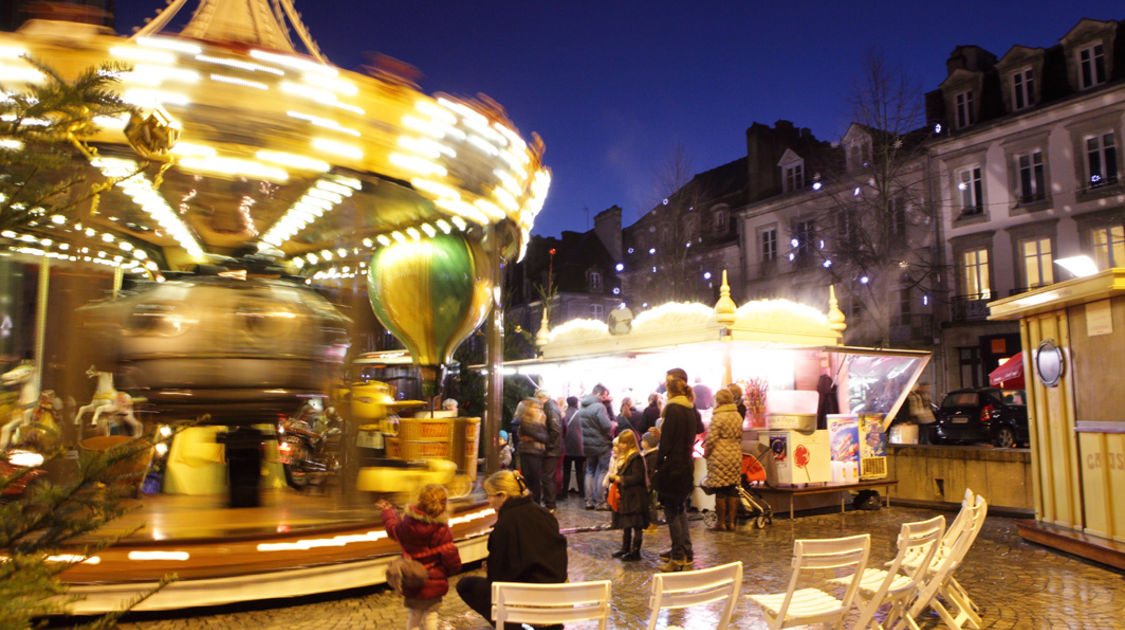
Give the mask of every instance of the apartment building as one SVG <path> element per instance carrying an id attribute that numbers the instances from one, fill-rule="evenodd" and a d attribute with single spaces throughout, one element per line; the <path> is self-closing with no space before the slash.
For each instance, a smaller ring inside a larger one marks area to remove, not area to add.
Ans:
<path id="1" fill-rule="evenodd" d="M 1125 195 L 1118 149 L 1125 131 L 1125 40 L 1122 22 L 1083 19 L 1048 49 L 1016 45 L 999 58 L 976 46 L 957 46 L 947 62 L 947 78 L 927 98 L 927 113 L 936 135 L 929 143 L 930 168 L 939 218 L 936 235 L 951 272 L 944 279 L 949 298 L 935 360 L 946 367 L 946 389 L 987 384 L 987 374 L 1005 358 L 1020 350 L 1017 324 L 987 321 L 989 301 L 1074 277 L 1060 261 L 1087 255 L 1100 269 L 1125 265 Z"/>

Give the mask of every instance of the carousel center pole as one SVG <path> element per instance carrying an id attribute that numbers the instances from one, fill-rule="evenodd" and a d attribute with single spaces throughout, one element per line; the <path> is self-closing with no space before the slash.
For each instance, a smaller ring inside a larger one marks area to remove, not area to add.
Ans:
<path id="1" fill-rule="evenodd" d="M 500 248 L 494 246 L 487 248 L 488 254 L 492 259 L 489 266 L 493 288 L 491 296 L 492 306 L 486 325 L 486 338 L 485 361 L 488 366 L 486 388 L 483 436 L 485 441 L 485 474 L 489 475 L 499 470 L 499 434 L 503 409 L 503 376 L 502 372 L 503 346 L 502 273 L 502 260 Z M 495 226 L 489 228 L 495 237 Z M 495 238 L 490 239 L 495 243 Z"/>
<path id="2" fill-rule="evenodd" d="M 35 326 L 34 371 L 33 379 L 36 395 L 41 391 L 44 361 L 48 294 L 49 284 L 50 263 L 47 256 L 42 256 L 40 260 L 38 279 Z"/>

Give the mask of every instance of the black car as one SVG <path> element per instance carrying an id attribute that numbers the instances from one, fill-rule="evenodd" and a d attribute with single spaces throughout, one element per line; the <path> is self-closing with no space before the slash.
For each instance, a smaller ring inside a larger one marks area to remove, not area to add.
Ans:
<path id="1" fill-rule="evenodd" d="M 1010 447 L 1029 443 L 1029 427 L 1024 390 L 1002 390 L 990 387 L 955 390 L 948 393 L 944 398 L 936 415 L 936 421 L 932 427 L 934 443 L 962 443 L 989 442 L 998 447 Z"/>

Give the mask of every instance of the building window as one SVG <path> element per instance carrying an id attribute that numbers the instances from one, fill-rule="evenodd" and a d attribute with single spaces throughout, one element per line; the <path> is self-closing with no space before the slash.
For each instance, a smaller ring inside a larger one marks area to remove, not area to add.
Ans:
<path id="1" fill-rule="evenodd" d="M 899 196 L 893 196 L 888 199 L 886 208 L 887 214 L 888 232 L 893 237 L 900 238 L 906 235 L 905 200 Z"/>
<path id="2" fill-rule="evenodd" d="M 982 196 L 981 167 L 974 167 L 958 171 L 958 187 L 961 198 L 961 215 L 976 215 L 981 213 L 983 209 Z"/>
<path id="3" fill-rule="evenodd" d="M 1028 203 L 1045 199 L 1044 169 L 1042 153 L 1038 150 L 1027 154 L 1019 155 L 1017 161 L 1019 172 L 1019 181 L 1020 185 L 1019 198 L 1020 203 Z"/>
<path id="4" fill-rule="evenodd" d="M 899 324 L 903 326 L 910 326 L 912 322 L 912 292 L 910 286 L 901 290 L 899 294 L 899 311 L 900 317 Z"/>
<path id="5" fill-rule="evenodd" d="M 811 219 L 806 221 L 799 221 L 796 225 L 794 240 L 793 244 L 795 258 L 798 265 L 804 266 L 811 263 L 813 251 L 813 242 L 815 238 L 815 224 Z"/>
<path id="6" fill-rule="evenodd" d="M 803 188 L 804 183 L 803 164 L 799 162 L 797 163 L 783 167 L 784 175 L 784 192 L 793 192 Z"/>
<path id="7" fill-rule="evenodd" d="M 1125 226 L 1120 225 L 1095 228 L 1092 232 L 1092 240 L 1095 258 L 1098 268 L 1102 270 L 1114 267 L 1125 266 Z"/>
<path id="8" fill-rule="evenodd" d="M 1020 243 L 1020 253 L 1025 284 L 1026 288 L 1034 288 L 1054 283 L 1053 276 L 1051 242 L 1049 238 L 1043 237 L 1025 240 Z"/>
<path id="9" fill-rule="evenodd" d="M 771 262 L 777 259 L 777 228 L 769 228 L 761 230 L 759 239 L 760 245 L 760 258 L 761 262 Z"/>
<path id="10" fill-rule="evenodd" d="M 955 110 L 956 114 L 957 128 L 964 128 L 974 123 L 973 112 L 973 92 L 970 90 L 959 93 L 955 95 Z"/>
<path id="11" fill-rule="evenodd" d="M 1030 67 L 1019 70 L 1011 76 L 1012 82 L 1012 102 L 1013 110 L 1022 110 L 1034 104 L 1034 84 L 1033 71 Z"/>
<path id="12" fill-rule="evenodd" d="M 960 385 L 962 388 L 973 387 L 979 387 L 983 379 L 981 377 L 982 368 L 982 363 L 980 355 L 980 348 L 975 346 L 968 347 L 959 347 L 958 350 L 960 378 Z"/>
<path id="13" fill-rule="evenodd" d="M 837 225 L 837 233 L 841 247 L 841 249 L 851 246 L 855 239 L 855 209 L 849 206 L 841 208 L 836 217 Z"/>
<path id="14" fill-rule="evenodd" d="M 720 209 L 715 212 L 714 217 L 714 231 L 719 234 L 725 234 L 729 228 L 729 210 L 725 209 Z"/>
<path id="15" fill-rule="evenodd" d="M 1102 42 L 1098 42 L 1078 51 L 1079 70 L 1081 83 L 1080 87 L 1083 89 L 1095 86 L 1105 82 L 1106 76 L 1104 54 Z"/>
<path id="16" fill-rule="evenodd" d="M 1108 184 L 1117 183 L 1117 164 L 1114 133 L 1110 132 L 1104 134 L 1086 137 L 1086 144 L 1088 175 L 1088 183 L 1090 188 L 1096 188 Z"/>
<path id="17" fill-rule="evenodd" d="M 592 319 L 599 320 L 599 321 L 604 319 L 604 309 L 603 305 L 599 304 L 591 304 L 590 311 Z"/>
<path id="18" fill-rule="evenodd" d="M 987 249 L 984 248 L 964 251 L 961 256 L 962 295 L 975 299 L 983 300 L 991 298 L 991 292 L 989 274 L 989 254 Z"/>
<path id="19" fill-rule="evenodd" d="M 600 272 L 595 271 L 591 271 L 587 273 L 588 286 L 590 291 L 600 291 L 602 288 L 602 276 Z"/>

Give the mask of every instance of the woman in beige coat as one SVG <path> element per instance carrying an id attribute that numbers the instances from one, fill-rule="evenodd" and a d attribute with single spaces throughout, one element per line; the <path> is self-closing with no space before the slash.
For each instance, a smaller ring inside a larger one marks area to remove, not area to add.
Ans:
<path id="1" fill-rule="evenodd" d="M 716 512 L 718 519 L 713 531 L 734 530 L 736 526 L 739 502 L 738 489 L 741 471 L 741 446 L 743 418 L 739 414 L 731 392 L 723 388 L 715 394 L 715 407 L 708 432 L 704 441 L 704 453 L 707 463 L 707 476 L 703 483 L 707 487 L 715 490 Z"/>

